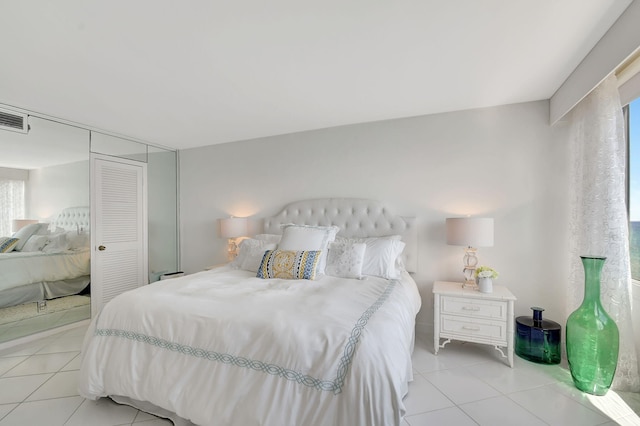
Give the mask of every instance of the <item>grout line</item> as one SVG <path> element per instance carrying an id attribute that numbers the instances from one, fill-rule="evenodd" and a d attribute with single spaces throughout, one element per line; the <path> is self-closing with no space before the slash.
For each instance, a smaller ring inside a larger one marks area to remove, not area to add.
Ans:
<path id="1" fill-rule="evenodd" d="M 5 416 L 0 417 L 0 421 L 1 421 L 11 414 L 12 412 L 18 408 L 21 403 L 11 403 L 9 404 L 0 404 L 3 405 L 10 405 L 15 404 L 15 406 L 5 414 Z"/>
<path id="2" fill-rule="evenodd" d="M 47 379 L 39 386 L 35 389 L 20 402 L 20 404 L 27 402 L 27 399 L 36 392 L 49 381 L 54 377 L 56 373 L 44 373 L 41 375 L 47 374 L 51 374 L 51 376 Z M 38 374 L 31 374 L 33 375 L 17 376 L 18 377 L 35 376 Z"/>
<path id="3" fill-rule="evenodd" d="M 75 371 L 79 371 L 79 367 L 78 369 L 66 370 L 62 370 L 66 367 L 81 355 L 81 351 L 78 351 L 78 354 L 74 357 L 68 362 L 59 369 L 58 372 Z"/>
<path id="4" fill-rule="evenodd" d="M 82 399 L 81 403 L 80 403 L 76 408 L 65 421 L 64 424 L 65 426 L 71 419 L 79 410 L 81 406 L 82 407 L 87 400 L 81 397 Z"/>

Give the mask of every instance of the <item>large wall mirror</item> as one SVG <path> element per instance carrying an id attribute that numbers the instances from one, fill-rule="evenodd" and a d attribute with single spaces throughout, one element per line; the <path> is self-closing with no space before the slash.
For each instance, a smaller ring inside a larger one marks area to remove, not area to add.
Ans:
<path id="1" fill-rule="evenodd" d="M 97 132 L 91 132 L 91 152 L 131 160 L 147 163 L 147 209 L 148 229 L 149 281 L 154 282 L 160 280 L 161 276 L 165 274 L 179 271 L 178 230 L 178 163 L 177 152 L 138 142 Z"/>
<path id="2" fill-rule="evenodd" d="M 148 245 L 149 249 L 149 282 L 158 281 L 163 274 L 179 270 L 178 231 L 178 197 L 177 152 L 125 139 L 35 116 L 28 116 L 29 132 L 21 133 L 0 129 L 0 241 L 18 237 L 18 242 L 8 253 L 0 253 L 0 344 L 5 342 L 91 318 L 90 247 L 90 151 L 147 162 Z"/>
<path id="3" fill-rule="evenodd" d="M 84 129 L 33 116 L 29 116 L 29 133 L 21 133 L 0 129 L 0 237 L 6 242 L 8 238 L 18 238 L 13 248 L 0 255 L 0 343 L 90 318 L 90 254 L 89 203 L 90 199 L 89 154 L 89 131 Z"/>

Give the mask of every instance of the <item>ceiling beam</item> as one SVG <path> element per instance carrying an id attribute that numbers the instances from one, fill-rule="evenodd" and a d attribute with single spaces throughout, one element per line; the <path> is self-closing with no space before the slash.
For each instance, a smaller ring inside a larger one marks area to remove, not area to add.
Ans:
<path id="1" fill-rule="evenodd" d="M 554 124 L 563 118 L 576 105 L 596 87 L 613 71 L 635 53 L 640 46 L 640 0 L 634 0 L 583 60 L 570 75 L 550 99 L 550 125 Z"/>

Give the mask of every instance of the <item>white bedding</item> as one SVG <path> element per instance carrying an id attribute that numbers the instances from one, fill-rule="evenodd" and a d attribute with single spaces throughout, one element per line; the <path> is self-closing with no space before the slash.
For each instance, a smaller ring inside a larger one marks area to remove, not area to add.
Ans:
<path id="1" fill-rule="evenodd" d="M 90 274 L 90 252 L 89 248 L 73 250 L 68 250 L 56 253 L 32 252 L 20 252 L 0 253 L 0 291 L 6 290 L 34 283 L 52 282 L 77 278 Z"/>
<path id="2" fill-rule="evenodd" d="M 261 280 L 252 272 L 224 268 L 158 282 L 117 296 L 93 319 L 84 344 L 79 389 L 81 396 L 92 399 L 107 396 L 122 396 L 150 402 L 198 425 L 295 425 L 316 426 L 399 425 L 404 414 L 403 398 L 412 375 L 411 360 L 415 318 L 421 302 L 414 280 L 405 271 L 400 281 L 372 277 L 362 280 L 326 276 L 318 280 Z"/>

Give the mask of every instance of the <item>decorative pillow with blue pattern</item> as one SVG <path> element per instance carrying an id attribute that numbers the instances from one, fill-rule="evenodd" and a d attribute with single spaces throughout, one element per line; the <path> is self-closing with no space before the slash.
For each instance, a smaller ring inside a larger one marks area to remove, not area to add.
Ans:
<path id="1" fill-rule="evenodd" d="M 18 238 L 6 237 L 0 237 L 0 253 L 7 253 L 13 251 L 17 244 L 18 244 L 19 240 Z"/>
<path id="2" fill-rule="evenodd" d="M 267 279 L 271 278 L 286 279 L 298 279 L 315 280 L 322 252 L 321 250 L 313 251 L 294 251 L 277 249 L 275 250 L 269 250 L 264 253 L 260 266 L 257 273 L 257 278 Z"/>

